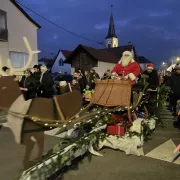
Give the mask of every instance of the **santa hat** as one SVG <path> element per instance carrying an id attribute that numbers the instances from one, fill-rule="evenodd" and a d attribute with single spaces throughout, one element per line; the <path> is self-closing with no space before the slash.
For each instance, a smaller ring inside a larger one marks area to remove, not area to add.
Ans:
<path id="1" fill-rule="evenodd" d="M 154 69 L 154 65 L 152 63 L 148 63 L 150 64 L 147 64 L 147 69 Z"/>

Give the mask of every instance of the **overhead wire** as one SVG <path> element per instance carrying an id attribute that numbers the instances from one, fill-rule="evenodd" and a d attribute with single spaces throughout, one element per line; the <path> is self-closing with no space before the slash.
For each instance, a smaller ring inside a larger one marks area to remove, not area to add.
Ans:
<path id="1" fill-rule="evenodd" d="M 99 42 L 86 37 L 80 35 L 65 28 L 59 25 L 43 16 L 33 10 L 28 7 L 17 1 L 16 1 L 18 4 L 26 9 L 40 17 L 46 21 L 59 28 L 73 35 L 85 40 L 95 43 L 103 45 L 103 42 Z"/>

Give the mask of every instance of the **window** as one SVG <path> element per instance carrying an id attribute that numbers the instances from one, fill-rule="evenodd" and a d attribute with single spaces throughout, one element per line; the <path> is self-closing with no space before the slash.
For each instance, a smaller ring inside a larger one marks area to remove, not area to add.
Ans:
<path id="1" fill-rule="evenodd" d="M 9 52 L 9 56 L 11 61 L 12 66 L 15 68 L 21 68 L 25 66 L 28 60 L 29 55 L 27 53 L 15 52 L 11 52 L 13 51 Z"/>
<path id="2" fill-rule="evenodd" d="M 6 12 L 1 10 L 0 11 L 0 29 L 3 30 L 7 29 L 7 25 Z"/>
<path id="3" fill-rule="evenodd" d="M 62 58 L 60 58 L 59 62 L 59 66 L 64 66 L 64 63 Z"/>

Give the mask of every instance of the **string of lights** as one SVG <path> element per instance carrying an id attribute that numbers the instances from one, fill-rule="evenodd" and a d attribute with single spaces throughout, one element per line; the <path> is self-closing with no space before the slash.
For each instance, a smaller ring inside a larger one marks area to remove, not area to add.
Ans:
<path id="1" fill-rule="evenodd" d="M 21 3 L 17 1 L 16 1 L 18 4 L 31 12 L 35 14 L 46 21 L 59 28 L 75 36 L 80 38 L 94 43 L 101 44 L 102 46 L 103 42 L 99 42 L 86 37 L 80 35 L 65 28 L 59 25 L 43 16 L 33 10 L 32 10 L 26 6 Z"/>

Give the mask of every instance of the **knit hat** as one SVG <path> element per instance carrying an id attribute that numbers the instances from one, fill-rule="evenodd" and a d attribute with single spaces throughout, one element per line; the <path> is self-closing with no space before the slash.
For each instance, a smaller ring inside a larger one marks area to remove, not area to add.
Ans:
<path id="1" fill-rule="evenodd" d="M 5 67 L 2 67 L 2 71 L 6 72 L 9 68 L 7 66 L 3 66 Z"/>
<path id="2" fill-rule="evenodd" d="M 150 64 L 147 64 L 147 69 L 154 69 L 154 65 L 152 63 L 148 63 Z"/>

